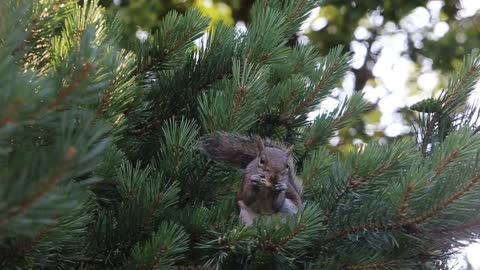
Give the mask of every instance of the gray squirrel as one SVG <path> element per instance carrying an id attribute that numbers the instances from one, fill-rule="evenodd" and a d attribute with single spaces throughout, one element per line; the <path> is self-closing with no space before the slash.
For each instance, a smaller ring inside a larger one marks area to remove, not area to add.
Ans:
<path id="1" fill-rule="evenodd" d="M 266 142 L 259 137 L 253 138 L 227 133 L 216 133 L 200 138 L 198 145 L 199 149 L 207 156 L 211 159 L 243 170 L 243 175 L 241 185 L 237 195 L 237 204 L 240 215 L 240 220 L 247 225 L 251 225 L 256 217 L 265 215 L 268 216 L 279 213 L 283 215 L 293 215 L 297 213 L 301 203 L 302 185 L 300 181 L 296 179 L 294 164 L 292 156 L 293 146 L 287 147 L 279 143 Z"/>

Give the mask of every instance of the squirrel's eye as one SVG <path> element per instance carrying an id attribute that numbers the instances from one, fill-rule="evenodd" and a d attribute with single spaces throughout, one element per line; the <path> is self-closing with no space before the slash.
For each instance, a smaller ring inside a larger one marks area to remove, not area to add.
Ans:
<path id="1" fill-rule="evenodd" d="M 289 164 L 286 164 L 286 169 L 289 170 L 290 168 Z"/>
<path id="2" fill-rule="evenodd" d="M 265 158 L 262 156 L 260 159 L 260 164 L 264 164 L 265 162 Z"/>

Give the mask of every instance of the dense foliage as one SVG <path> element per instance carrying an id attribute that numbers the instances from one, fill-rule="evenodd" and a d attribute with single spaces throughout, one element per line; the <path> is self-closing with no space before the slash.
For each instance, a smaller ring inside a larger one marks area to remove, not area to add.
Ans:
<path id="1" fill-rule="evenodd" d="M 143 40 L 125 39 L 123 22 L 114 14 L 109 14 L 95 1 L 53 0 L 31 1 L 6 0 L 0 3 L 0 263 L 1 269 L 211 269 L 430 269 L 443 267 L 452 249 L 478 237 L 480 226 L 480 171 L 478 164 L 479 136 L 473 123 L 476 111 L 465 104 L 480 74 L 480 54 L 476 50 L 464 58 L 463 65 L 440 94 L 411 108 L 417 136 L 386 143 L 373 142 L 346 153 L 337 153 L 329 148 L 329 140 L 341 129 L 361 121 L 359 116 L 372 108 L 358 92 L 343 101 L 334 111 L 322 113 L 311 122 L 307 117 L 335 88 L 349 69 L 351 58 L 341 47 L 333 48 L 323 57 L 313 45 L 293 45 L 289 42 L 316 3 L 312 1 L 258 1 L 252 6 L 246 32 L 237 32 L 233 27 L 220 23 L 209 27 L 209 20 L 196 10 L 168 13 Z M 196 148 L 198 137 L 217 131 L 256 134 L 295 145 L 298 175 L 303 179 L 305 204 L 297 215 L 287 221 L 262 219 L 249 228 L 239 224 L 234 198 L 241 172 L 206 159 Z"/>

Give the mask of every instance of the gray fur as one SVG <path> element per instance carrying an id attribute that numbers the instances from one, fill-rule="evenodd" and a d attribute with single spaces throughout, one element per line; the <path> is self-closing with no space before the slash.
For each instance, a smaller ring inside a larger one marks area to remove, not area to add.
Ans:
<path id="1" fill-rule="evenodd" d="M 220 132 L 216 132 L 216 133 L 204 136 L 199 139 L 197 146 L 198 149 L 209 158 L 215 161 L 223 163 L 230 166 L 244 170 L 248 165 L 252 161 L 257 158 L 257 148 L 254 136 L 244 136 L 232 133 Z M 292 186 L 297 192 L 299 194 L 303 194 L 303 187 L 301 181 L 296 176 L 295 165 L 292 157 L 289 161 L 291 172 Z M 285 151 L 288 149 L 288 145 L 280 142 L 265 139 L 265 147 L 276 148 Z"/>
<path id="2" fill-rule="evenodd" d="M 302 185 L 300 180 L 296 176 L 293 159 L 289 147 L 282 143 L 234 134 L 219 132 L 210 135 L 204 136 L 200 139 L 197 145 L 198 149 L 212 160 L 223 163 L 230 166 L 242 169 L 244 173 L 241 186 L 237 196 L 237 204 L 240 211 L 240 218 L 243 224 L 250 225 L 257 216 L 262 215 L 268 216 L 278 213 L 284 216 L 292 215 L 298 212 L 298 208 L 301 203 Z M 285 170 L 288 170 L 288 174 L 284 174 Z M 263 170 L 266 166 L 268 170 Z"/>

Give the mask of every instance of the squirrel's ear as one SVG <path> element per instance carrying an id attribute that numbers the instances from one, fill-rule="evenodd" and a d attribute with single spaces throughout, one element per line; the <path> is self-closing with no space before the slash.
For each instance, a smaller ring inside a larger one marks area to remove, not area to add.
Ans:
<path id="1" fill-rule="evenodd" d="M 290 156 L 292 155 L 294 149 L 294 145 L 291 145 L 286 151 L 287 155 Z"/>
<path id="2" fill-rule="evenodd" d="M 256 138 L 257 154 L 258 155 L 264 151 L 264 147 L 265 148 L 263 139 L 261 137 L 257 136 Z"/>

